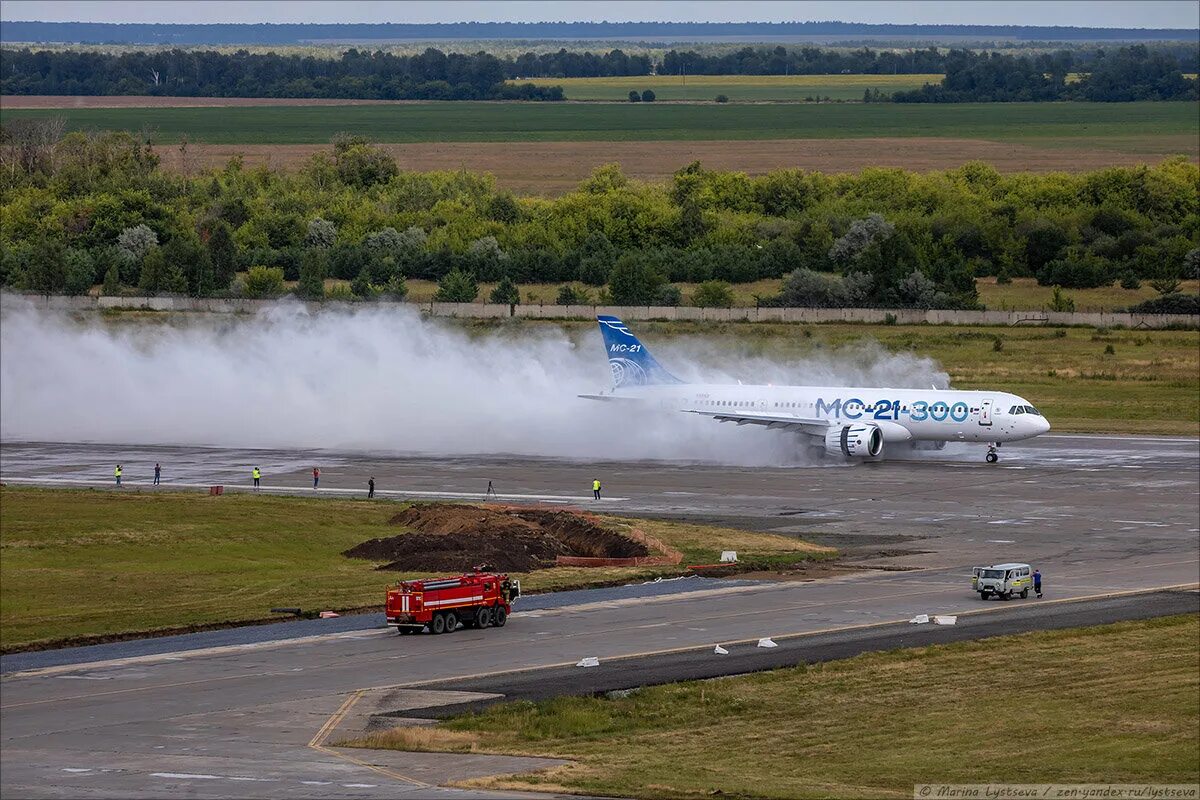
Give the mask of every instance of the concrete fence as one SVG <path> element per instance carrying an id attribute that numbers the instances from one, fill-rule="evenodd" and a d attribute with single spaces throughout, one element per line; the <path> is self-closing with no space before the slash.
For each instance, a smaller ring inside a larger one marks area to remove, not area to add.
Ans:
<path id="1" fill-rule="evenodd" d="M 610 314 L 629 321 L 662 320 L 809 323 L 864 323 L 927 324 L 1005 326 L 1071 326 L 1116 327 L 1137 329 L 1200 328 L 1200 315 L 1142 314 L 1111 312 L 984 311 L 853 308 L 709 308 L 683 307 L 518 305 L 478 303 L 304 302 L 290 299 L 286 300 L 311 310 L 364 308 L 417 309 L 430 316 L 464 318 L 510 318 L 589 320 L 600 314 Z M 5 305 L 19 298 L 39 308 L 68 311 L 124 309 L 172 312 L 254 313 L 281 301 L 269 300 L 168 297 L 116 297 L 16 295 L 4 293 Z"/>

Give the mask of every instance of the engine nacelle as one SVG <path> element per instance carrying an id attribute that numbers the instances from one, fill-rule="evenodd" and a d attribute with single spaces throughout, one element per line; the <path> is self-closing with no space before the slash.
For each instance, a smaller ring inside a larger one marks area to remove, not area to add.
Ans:
<path id="1" fill-rule="evenodd" d="M 884 442 L 883 431 L 877 426 L 872 424 L 832 425 L 825 434 L 825 449 L 829 454 L 863 458 L 880 456 Z"/>

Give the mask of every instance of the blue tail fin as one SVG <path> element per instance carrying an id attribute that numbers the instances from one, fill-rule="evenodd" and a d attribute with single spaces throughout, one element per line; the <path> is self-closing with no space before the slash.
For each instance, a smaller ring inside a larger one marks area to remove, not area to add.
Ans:
<path id="1" fill-rule="evenodd" d="M 631 333 L 620 319 L 614 316 L 597 316 L 615 388 L 634 386 L 683 383 L 659 364 L 644 345 Z"/>

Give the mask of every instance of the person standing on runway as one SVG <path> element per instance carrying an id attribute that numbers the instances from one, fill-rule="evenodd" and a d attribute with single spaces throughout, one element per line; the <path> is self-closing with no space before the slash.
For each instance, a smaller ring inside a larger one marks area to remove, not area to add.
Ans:
<path id="1" fill-rule="evenodd" d="M 375 492 L 375 482 L 373 477 L 371 477 L 368 482 L 368 499 L 373 499 Z"/>
<path id="2" fill-rule="evenodd" d="M 120 488 L 121 486 L 121 480 L 123 472 L 122 466 L 118 463 L 114 471 L 115 482 L 117 487 Z"/>
<path id="3" fill-rule="evenodd" d="M 601 483 L 599 479 L 593 479 L 593 495 L 595 500 L 601 500 Z"/>
<path id="4" fill-rule="evenodd" d="M 260 481 L 262 474 L 259 467 L 255 466 L 252 470 L 253 487 L 256 489 L 260 488 Z"/>
<path id="5" fill-rule="evenodd" d="M 156 463 L 154 470 L 154 474 L 153 485 L 160 485 L 161 467 L 159 463 Z"/>
<path id="6" fill-rule="evenodd" d="M 312 471 L 313 479 L 313 486 L 314 490 L 318 488 L 320 472 L 318 468 L 314 466 Z"/>

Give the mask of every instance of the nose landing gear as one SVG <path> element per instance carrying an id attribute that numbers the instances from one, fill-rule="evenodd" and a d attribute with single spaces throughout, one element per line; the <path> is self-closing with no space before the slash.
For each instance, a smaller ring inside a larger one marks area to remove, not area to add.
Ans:
<path id="1" fill-rule="evenodd" d="M 998 460 L 998 455 L 997 451 L 1000 445 L 994 442 L 988 443 L 988 450 L 985 459 L 987 463 L 996 463 Z"/>

